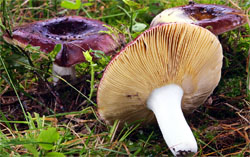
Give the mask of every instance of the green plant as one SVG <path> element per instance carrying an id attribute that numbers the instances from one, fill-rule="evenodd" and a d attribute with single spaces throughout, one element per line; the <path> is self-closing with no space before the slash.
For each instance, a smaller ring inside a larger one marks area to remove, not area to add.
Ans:
<path id="1" fill-rule="evenodd" d="M 80 8 L 82 3 L 81 4 L 81 0 L 76 0 L 76 2 L 75 3 L 71 1 L 67 0 L 63 0 L 61 3 L 61 7 L 68 9 L 76 9 L 76 10 Z"/>
<path id="2" fill-rule="evenodd" d="M 92 50 L 84 52 L 83 51 L 84 56 L 87 62 L 88 61 L 90 63 L 91 75 L 90 86 L 90 90 L 89 99 L 91 99 L 94 91 L 94 66 L 95 68 L 96 64 L 94 64 L 93 60 L 91 59 L 93 59 L 91 55 L 90 54 L 90 53 Z"/>

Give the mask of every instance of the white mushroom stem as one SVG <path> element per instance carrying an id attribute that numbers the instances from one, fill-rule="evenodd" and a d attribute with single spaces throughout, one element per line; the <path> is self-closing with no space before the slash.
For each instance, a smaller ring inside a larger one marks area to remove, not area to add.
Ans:
<path id="1" fill-rule="evenodd" d="M 186 121 L 181 108 L 181 102 L 183 94 L 183 91 L 181 87 L 175 84 L 171 84 L 153 90 L 147 101 L 147 107 L 154 112 L 165 141 L 172 152 L 176 156 L 181 155 L 185 155 L 191 153 L 197 153 L 197 144 L 192 132 Z"/>
<path id="2" fill-rule="evenodd" d="M 74 66 L 68 67 L 63 67 L 58 65 L 54 63 L 53 64 L 52 72 L 53 76 L 53 82 L 55 86 L 59 80 L 58 76 L 57 78 L 56 75 L 61 76 L 67 76 L 67 75 L 71 77 L 71 79 L 75 79 L 76 77 L 75 67 Z"/>

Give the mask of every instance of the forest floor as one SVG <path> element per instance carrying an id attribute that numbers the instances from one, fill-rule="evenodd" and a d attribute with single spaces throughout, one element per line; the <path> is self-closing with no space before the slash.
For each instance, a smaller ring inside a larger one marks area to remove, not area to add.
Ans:
<path id="1" fill-rule="evenodd" d="M 58 86 L 53 86 L 51 70 L 53 59 L 34 48 L 37 53 L 31 52 L 27 49 L 23 50 L 16 46 L 5 42 L 2 35 L 12 31 L 14 27 L 40 20 L 69 15 L 76 15 L 100 20 L 116 28 L 125 35 L 127 44 L 148 28 L 152 19 L 164 9 L 188 4 L 188 1 L 178 0 L 137 0 L 135 4 L 129 0 L 87 1 L 79 1 L 80 6 L 75 5 L 77 9 L 72 8 L 68 5 L 61 6 L 61 0 L 0 0 L 0 28 L 0 109 L 0 154 L 4 156 L 18 156 L 22 155 L 45 156 L 128 156 L 171 156 L 171 153 L 164 141 L 157 125 L 143 126 L 139 123 L 129 124 L 118 130 L 118 122 L 111 126 L 107 125 L 98 115 L 96 101 L 96 91 L 105 67 L 110 62 L 110 57 L 94 61 L 94 73 L 91 72 L 91 63 L 82 63 L 76 66 L 77 80 L 68 82 L 63 80 Z M 198 144 L 199 150 L 196 156 L 250 156 L 250 109 L 249 76 L 250 63 L 248 65 L 250 50 L 250 29 L 248 24 L 231 31 L 227 32 L 218 37 L 222 45 L 224 57 L 221 82 L 207 101 L 186 118 L 194 134 Z M 249 16 L 250 0 L 227 0 L 223 1 L 215 0 L 196 0 L 197 3 L 226 5 L 241 10 Z M 90 102 L 88 98 L 90 91 L 94 91 Z M 91 80 L 94 75 L 94 85 L 91 88 Z"/>

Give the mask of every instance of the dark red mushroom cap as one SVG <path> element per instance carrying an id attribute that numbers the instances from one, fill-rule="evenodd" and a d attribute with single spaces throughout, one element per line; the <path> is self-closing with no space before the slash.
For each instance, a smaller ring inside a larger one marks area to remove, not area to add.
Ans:
<path id="1" fill-rule="evenodd" d="M 183 6 L 167 9 L 162 12 L 154 18 L 150 26 L 154 26 L 162 23 L 173 22 L 186 22 L 198 25 L 208 29 L 216 35 L 222 34 L 223 33 L 234 29 L 246 23 L 247 22 L 247 18 L 246 17 L 242 11 L 225 6 L 221 5 L 207 4 L 188 4 L 190 5 Z M 175 11 L 179 12 L 176 17 L 170 17 Z"/>
<path id="2" fill-rule="evenodd" d="M 113 28 L 100 21 L 77 16 L 67 16 L 65 17 L 55 18 L 47 20 L 39 21 L 14 28 L 14 30 L 11 37 L 6 34 L 5 33 L 4 38 L 7 42 L 15 44 L 23 48 L 29 44 L 33 46 L 40 46 L 40 50 L 47 53 L 51 52 L 54 48 L 56 44 L 62 44 L 63 47 L 56 57 L 55 63 L 61 66 L 67 67 L 85 61 L 85 59 L 82 52 L 90 49 L 95 50 L 101 50 L 106 54 L 110 54 L 115 52 L 121 45 L 125 43 L 125 38 L 122 34 L 110 33 L 105 33 L 105 31 L 110 31 L 109 28 Z"/>

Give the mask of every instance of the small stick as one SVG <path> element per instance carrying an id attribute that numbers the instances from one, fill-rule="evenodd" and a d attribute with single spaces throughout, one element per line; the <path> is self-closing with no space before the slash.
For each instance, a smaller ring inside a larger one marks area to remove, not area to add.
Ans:
<path id="1" fill-rule="evenodd" d="M 239 111 L 241 110 L 237 108 L 228 103 L 224 103 L 225 105 L 237 111 Z"/>

